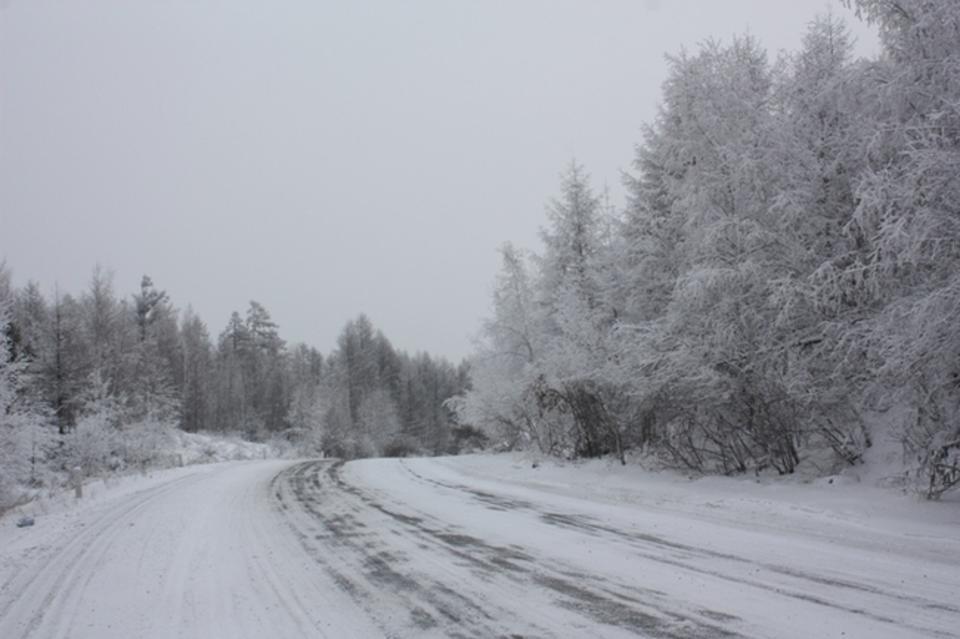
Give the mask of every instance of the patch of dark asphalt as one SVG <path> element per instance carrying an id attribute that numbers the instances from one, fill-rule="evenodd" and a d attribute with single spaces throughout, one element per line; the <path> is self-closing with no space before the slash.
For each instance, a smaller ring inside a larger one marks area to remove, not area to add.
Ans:
<path id="1" fill-rule="evenodd" d="M 431 539 L 441 542 L 453 554 L 467 563 L 478 567 L 488 572 L 496 572 L 499 561 L 514 560 L 533 561 L 532 557 L 520 550 L 488 544 L 473 536 L 437 528 L 430 525 L 421 517 L 402 513 L 387 507 L 371 498 L 360 490 L 344 481 L 338 472 L 343 464 L 334 464 L 325 471 L 337 488 L 360 499 L 367 506 L 387 516 L 411 529 L 422 539 Z M 325 519 L 331 519 L 328 514 Z"/>
<path id="2" fill-rule="evenodd" d="M 533 503 L 524 500 L 502 496 L 476 489 L 467 485 L 449 483 L 429 478 L 419 474 L 401 461 L 403 467 L 405 471 L 422 482 L 443 488 L 466 493 L 492 510 L 505 511 L 522 509 L 531 510 L 535 508 Z"/>
<path id="3" fill-rule="evenodd" d="M 527 573 L 528 569 L 512 562 L 512 561 L 498 557 L 494 557 L 489 560 L 496 567 L 501 569 L 519 573 Z"/>
<path id="4" fill-rule="evenodd" d="M 663 591 L 652 588 L 644 587 L 633 584 L 629 586 L 617 583 L 608 579 L 599 585 L 598 589 L 610 596 L 614 597 L 631 604 L 644 605 L 650 605 L 651 601 L 668 599 L 669 595 Z M 578 583 L 586 583 L 596 580 L 589 575 L 582 572 L 566 570 L 560 570 L 559 574 Z"/>
<path id="5" fill-rule="evenodd" d="M 690 617 L 674 614 L 666 617 L 645 612 L 603 596 L 569 580 L 549 576 L 537 575 L 534 580 L 540 585 L 551 590 L 560 595 L 559 604 L 586 614 L 599 623 L 621 627 L 640 633 L 644 636 L 657 639 L 729 639 L 742 638 L 743 635 L 713 624 L 708 624 Z"/>
<path id="6" fill-rule="evenodd" d="M 355 516 L 363 509 L 335 497 L 347 493 L 366 507 L 382 512 L 404 526 L 419 529 L 425 526 L 422 519 L 393 512 L 344 482 L 338 476 L 339 463 L 323 467 L 318 464 L 305 464 L 288 473 L 287 480 L 298 505 L 329 533 L 315 536 L 329 546 L 334 545 L 338 550 L 334 557 L 308 544 L 304 533 L 298 535 L 308 552 L 325 570 L 339 587 L 359 603 L 377 620 L 384 593 L 392 593 L 410 609 L 410 623 L 421 631 L 443 625 L 445 636 L 457 634 L 474 639 L 497 636 L 494 626 L 504 614 L 493 615 L 475 602 L 439 582 L 417 578 L 404 572 L 404 566 L 411 564 L 407 558 L 384 549 L 381 536 L 388 531 L 399 534 L 397 530 L 388 528 L 373 532 Z M 396 632 L 395 619 L 377 621 L 391 637 Z M 462 539 L 451 538 L 448 543 L 467 543 L 473 540 L 464 534 Z M 314 481 L 322 475 L 325 480 Z"/>
<path id="7" fill-rule="evenodd" d="M 284 510 L 289 509 L 285 501 L 281 492 L 278 489 L 275 493 L 275 496 L 278 502 L 279 507 Z"/>
<path id="8" fill-rule="evenodd" d="M 824 585 L 892 598 L 909 603 L 918 605 L 924 608 L 941 610 L 954 613 L 960 613 L 960 607 L 934 603 L 915 597 L 893 592 L 889 592 L 873 586 L 830 577 L 824 577 L 798 569 L 772 564 L 760 564 L 765 568 L 774 572 Z"/>
<path id="9" fill-rule="evenodd" d="M 928 603 L 923 606 L 926 609 L 934 610 L 943 611 L 954 613 L 960 613 L 960 608 L 944 604 L 934 603 Z"/>
<path id="10" fill-rule="evenodd" d="M 734 576 L 719 571 L 701 567 L 691 563 L 668 557 L 659 553 L 649 552 L 637 553 L 645 559 L 677 568 L 737 584 L 750 586 L 775 593 L 782 596 L 862 616 L 885 623 L 898 624 L 903 623 L 886 616 L 870 612 L 861 608 L 850 607 L 825 598 L 774 585 L 755 579 Z M 745 563 L 754 563 L 744 560 L 739 560 Z M 759 567 L 763 564 L 752 564 Z M 912 626 L 904 626 L 915 630 Z"/>
<path id="11" fill-rule="evenodd" d="M 353 581 L 337 570 L 330 566 L 326 566 L 326 571 L 340 588 L 355 600 L 359 600 L 365 596 L 365 593 L 359 589 Z"/>
<path id="12" fill-rule="evenodd" d="M 472 615 L 475 615 L 491 621 L 496 617 L 487 610 L 479 605 L 472 599 L 442 583 L 438 582 L 431 587 L 434 594 L 438 597 L 446 601 L 455 602 L 465 610 L 469 610 Z"/>
<path id="13" fill-rule="evenodd" d="M 535 508 L 532 503 L 524 500 L 500 496 L 487 492 L 478 490 L 463 486 L 453 485 L 448 486 L 457 489 L 466 492 L 482 503 L 500 509 L 514 510 L 523 509 L 527 510 Z"/>
<path id="14" fill-rule="evenodd" d="M 393 566 L 400 563 L 399 559 L 384 550 L 373 555 L 366 556 L 363 562 L 366 575 L 380 584 L 385 585 L 394 590 L 412 590 L 418 587 L 417 582 L 410 577 L 394 569 Z"/>
<path id="15" fill-rule="evenodd" d="M 739 621 L 742 619 L 737 616 L 722 612 L 708 609 L 701 609 L 696 611 L 701 615 L 719 622 L 732 622 Z"/>
<path id="16" fill-rule="evenodd" d="M 409 526 L 419 527 L 423 523 L 423 519 L 419 517 L 404 514 L 389 510 L 386 508 L 378 504 L 368 502 L 371 508 L 375 509 L 388 516 Z"/>
<path id="17" fill-rule="evenodd" d="M 739 556 L 696 547 L 669 540 L 652 534 L 633 531 L 628 532 L 605 525 L 588 516 L 551 512 L 542 512 L 540 516 L 541 520 L 553 525 L 571 529 L 577 529 L 592 533 L 600 533 L 617 538 L 632 545 L 642 542 L 697 556 L 703 556 L 745 563 L 754 563 Z"/>
<path id="18" fill-rule="evenodd" d="M 424 629 L 430 629 L 435 627 L 438 625 L 436 619 L 424 609 L 419 607 L 415 607 L 410 612 L 411 621 L 419 628 Z"/>
<path id="19" fill-rule="evenodd" d="M 451 545 L 459 547 L 468 546 L 480 546 L 484 544 L 478 538 L 463 534 L 442 532 L 436 532 L 433 536 Z"/>

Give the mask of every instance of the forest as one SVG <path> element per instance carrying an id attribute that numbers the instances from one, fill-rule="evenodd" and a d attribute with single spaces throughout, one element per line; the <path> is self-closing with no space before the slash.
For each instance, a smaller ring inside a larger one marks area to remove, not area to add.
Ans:
<path id="1" fill-rule="evenodd" d="M 625 183 L 629 202 L 619 211 L 593 188 L 585 168 L 573 163 L 563 175 L 559 193 L 549 206 L 539 254 L 504 245 L 491 316 L 483 327 L 484 345 L 472 360 L 472 389 L 455 401 L 459 418 L 509 442 L 569 458 L 645 450 L 672 467 L 695 473 L 795 472 L 801 464 L 816 461 L 822 474 L 860 463 L 877 436 L 901 443 L 910 484 L 931 499 L 960 483 L 960 4 L 951 0 L 859 0 L 847 3 L 879 28 L 883 51 L 875 60 L 852 59 L 850 35 L 842 22 L 828 13 L 808 26 L 800 51 L 772 57 L 751 36 L 705 43 L 695 51 L 672 54 L 657 119 L 645 128 Z"/>
<path id="2" fill-rule="evenodd" d="M 960 7 L 954 0 L 847 0 L 881 35 L 882 53 L 874 59 L 854 59 L 850 34 L 840 20 L 828 14 L 809 24 L 800 50 L 771 55 L 750 35 L 671 54 L 658 115 L 636 144 L 632 169 L 623 176 L 628 200 L 620 207 L 592 186 L 587 169 L 573 161 L 561 177 L 559 191 L 549 204 L 539 252 L 504 244 L 489 317 L 483 324 L 479 349 L 462 365 L 396 350 L 363 314 L 347 324 L 330 354 L 283 340 L 267 309 L 255 302 L 231 316 L 215 340 L 196 313 L 176 310 L 167 294 L 145 276 L 139 291 L 119 296 L 108 273 L 97 268 L 83 293 L 43 295 L 38 284 L 13 287 L 9 269 L 0 270 L 0 324 L 5 354 L 0 361 L 0 502 L 22 485 L 44 481 L 38 468 L 82 468 L 90 474 L 149 461 L 164 428 L 243 433 L 251 439 L 282 441 L 304 453 L 349 457 L 455 453 L 486 445 L 499 449 L 531 448 L 564 458 L 614 456 L 623 462 L 635 450 L 667 466 L 695 473 L 791 473 L 814 461 L 823 473 L 860 463 L 877 438 L 892 436 L 902 447 L 908 482 L 929 499 L 960 485 Z"/>
<path id="3" fill-rule="evenodd" d="M 42 486 L 78 468 L 84 477 L 166 463 L 164 437 L 170 429 L 237 434 L 253 441 L 270 441 L 276 450 L 314 456 L 358 457 L 453 453 L 483 444 L 483 433 L 455 426 L 443 401 L 465 390 L 467 369 L 421 352 L 413 356 L 397 349 L 363 314 L 345 324 L 333 351 L 326 356 L 304 344 L 286 344 L 266 308 L 252 300 L 244 315 L 234 312 L 216 339 L 211 339 L 207 326 L 191 309 L 178 313 L 167 294 L 144 275 L 139 291 L 125 297 L 116 294 L 110 273 L 95 267 L 87 290 L 76 296 L 57 293 L 49 300 L 32 281 L 19 289 L 12 286 L 10 268 L 0 267 L 0 326 L 7 355 L 0 364 L 0 505 L 14 502 L 20 486 Z"/>

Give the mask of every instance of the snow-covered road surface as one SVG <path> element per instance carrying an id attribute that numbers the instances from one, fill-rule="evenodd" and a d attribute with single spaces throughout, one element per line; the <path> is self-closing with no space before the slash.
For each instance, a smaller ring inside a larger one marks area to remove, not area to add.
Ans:
<path id="1" fill-rule="evenodd" d="M 0 532 L 0 638 L 227 637 L 743 637 L 862 637 L 867 638 L 960 637 L 960 529 L 947 522 L 928 524 L 882 518 L 860 521 L 856 513 L 811 508 L 798 501 L 772 502 L 690 498 L 691 486 L 607 487 L 602 493 L 539 480 L 550 475 L 526 472 L 532 480 L 481 459 L 466 463 L 455 460 L 376 460 L 360 462 L 248 462 L 182 470 L 73 513 L 38 519 L 35 529 L 14 529 L 7 517 Z"/>
<path id="2" fill-rule="evenodd" d="M 305 553 L 292 534 L 269 491 L 270 481 L 291 463 L 270 461 L 211 465 L 102 503 L 63 525 L 61 534 L 34 549 L 16 565 L 0 563 L 0 639 L 65 637 L 100 639 L 154 637 L 254 638 L 375 636 L 377 629 L 360 614 L 349 614 L 354 604 Z M 33 533 L 43 535 L 44 518 L 38 518 L 36 529 L 20 531 L 20 544 Z"/>

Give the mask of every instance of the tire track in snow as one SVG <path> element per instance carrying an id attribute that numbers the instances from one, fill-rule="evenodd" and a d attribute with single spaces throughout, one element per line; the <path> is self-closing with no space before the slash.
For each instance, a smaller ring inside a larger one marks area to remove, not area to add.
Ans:
<path id="1" fill-rule="evenodd" d="M 301 511 L 306 517 L 291 517 L 291 521 L 308 551 L 379 621 L 387 636 L 451 636 L 474 637 L 515 636 L 569 636 L 573 626 L 579 636 L 646 636 L 667 639 L 734 638 L 744 636 L 728 626 L 738 621 L 734 616 L 702 610 L 681 610 L 660 591 L 625 586 L 545 560 L 522 547 L 488 543 L 437 518 L 389 504 L 371 492 L 342 479 L 342 463 L 318 462 L 301 464 L 278 477 L 273 490 L 281 512 Z"/>
<path id="2" fill-rule="evenodd" d="M 459 593 L 441 584 L 433 583 L 425 584 L 394 568 L 406 560 L 403 550 L 390 549 L 378 539 L 389 530 L 372 530 L 362 520 L 364 508 L 353 500 L 345 500 L 333 481 L 328 481 L 335 468 L 330 462 L 302 464 L 275 480 L 274 494 L 278 497 L 281 511 L 288 516 L 292 527 L 308 552 L 326 569 L 341 588 L 352 596 L 380 623 L 385 636 L 418 636 L 436 629 L 441 625 L 483 624 L 492 621 L 493 616 Z M 485 626 L 483 636 L 498 636 L 493 629 Z M 401 610 L 398 616 L 385 619 L 384 612 L 394 613 Z"/>
<path id="3" fill-rule="evenodd" d="M 442 481 L 419 474 L 400 460 L 400 466 L 417 481 L 438 488 L 457 492 L 493 511 L 526 511 L 551 526 L 609 540 L 629 548 L 630 553 L 645 560 L 741 585 L 749 586 L 802 602 L 833 609 L 932 637 L 957 638 L 957 634 L 942 629 L 942 612 L 960 616 L 960 606 L 840 578 L 826 577 L 807 570 L 751 559 L 738 555 L 677 542 L 653 534 L 615 528 L 587 515 L 557 512 L 539 507 L 530 501 L 496 494 L 467 485 Z M 870 598 L 871 608 L 856 603 L 844 604 L 843 592 L 853 592 L 862 604 L 864 594 Z M 715 565 L 719 562 L 721 569 L 704 568 L 700 564 L 708 560 Z M 892 609 L 902 613 L 897 618 L 885 612 Z M 726 569 L 725 564 L 741 565 L 739 569 Z M 945 593 L 944 600 L 949 601 L 952 595 Z M 928 616 L 930 623 L 922 624 L 914 622 L 925 621 Z M 744 577 L 745 572 L 757 577 Z"/>
<path id="4" fill-rule="evenodd" d="M 0 587 L 0 637 L 31 637 L 45 622 L 54 624 L 55 628 L 48 630 L 48 636 L 61 636 L 67 633 L 76 614 L 76 594 L 83 589 L 77 587 L 78 582 L 88 583 L 94 573 L 94 568 L 103 561 L 116 537 L 124 532 L 120 522 L 127 522 L 149 507 L 152 501 L 189 483 L 198 481 L 203 475 L 192 474 L 133 494 L 110 508 L 98 518 L 93 525 L 83 527 L 69 542 L 46 558 L 46 567 L 30 575 L 25 575 L 25 565 Z M 32 607 L 32 613 L 26 622 L 12 622 L 10 612 L 15 605 Z"/>
<path id="5" fill-rule="evenodd" d="M 375 637 L 378 632 L 365 613 L 304 555 L 303 548 L 275 511 L 269 481 L 290 462 L 260 461 L 210 467 L 129 495 L 118 496 L 78 514 L 81 526 L 48 529 L 52 545 L 26 558 L 4 584 L 0 601 L 0 639 L 51 639 L 204 638 L 211 637 L 291 639 L 306 637 Z"/>

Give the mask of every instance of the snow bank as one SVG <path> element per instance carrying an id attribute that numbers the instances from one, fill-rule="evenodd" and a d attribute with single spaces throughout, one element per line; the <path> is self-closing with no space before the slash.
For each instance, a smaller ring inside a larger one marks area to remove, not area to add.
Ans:
<path id="1" fill-rule="evenodd" d="M 145 453 L 127 460 L 111 457 L 113 464 L 82 480 L 84 497 L 88 498 L 119 482 L 152 476 L 161 470 L 186 466 L 232 461 L 274 459 L 292 456 L 290 448 L 279 442 L 259 443 L 246 441 L 235 435 L 217 435 L 202 433 L 188 433 L 175 428 L 156 427 L 151 433 L 148 444 L 143 446 Z M 9 513 L 33 513 L 39 508 L 41 512 L 51 504 L 66 503 L 73 499 L 74 486 L 67 470 L 41 466 L 37 468 L 43 479 L 34 487 L 24 485 L 16 486 L 15 498 L 0 504 L 0 517 L 9 518 Z M 80 464 L 72 457 L 63 462 L 66 468 Z M 9 512 L 3 506 L 11 507 Z"/>
<path id="2" fill-rule="evenodd" d="M 13 527 L 22 516 L 36 517 L 39 526 L 52 515 L 61 516 L 69 512 L 71 517 L 103 502 L 122 497 L 182 477 L 199 473 L 213 472 L 205 465 L 280 458 L 285 451 L 275 444 L 248 442 L 237 436 L 223 436 L 174 430 L 169 433 L 166 447 L 158 457 L 168 462 L 163 466 L 87 479 L 83 480 L 82 499 L 76 499 L 74 488 L 68 487 L 34 493 L 32 499 L 0 514 L 0 527 Z M 36 534 L 26 530 L 23 534 Z"/>
<path id="3" fill-rule="evenodd" d="M 198 473 L 209 472 L 205 466 L 191 466 L 191 467 L 150 470 L 139 474 L 116 475 L 86 480 L 83 485 L 82 497 L 78 499 L 72 489 L 54 491 L 38 496 L 30 502 L 20 505 L 0 514 L 0 529 L 12 529 L 20 518 L 26 516 L 35 518 L 36 523 L 35 527 L 12 534 L 16 537 L 29 536 L 36 537 L 49 528 L 62 529 L 64 522 L 72 522 L 76 517 L 90 509 L 95 508 L 107 502 L 183 477 Z M 11 531 L 7 531 L 5 539 L 9 544 Z"/>

